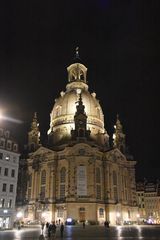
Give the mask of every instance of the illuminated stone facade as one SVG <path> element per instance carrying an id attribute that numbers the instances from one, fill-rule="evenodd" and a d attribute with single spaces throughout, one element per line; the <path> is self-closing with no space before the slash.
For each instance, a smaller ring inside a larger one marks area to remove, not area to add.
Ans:
<path id="1" fill-rule="evenodd" d="M 120 224 L 129 219 L 135 221 L 137 213 L 136 200 L 135 175 L 135 161 L 128 159 L 125 153 L 125 146 L 124 142 L 125 138 L 118 118 L 115 128 L 115 136 L 118 140 L 114 142 L 114 147 L 109 147 L 109 137 L 104 126 L 104 116 L 100 105 L 95 93 L 89 93 L 86 79 L 87 75 L 87 69 L 79 60 L 77 52 L 75 62 L 68 67 L 68 82 L 65 92 L 61 92 L 59 98 L 56 99 L 50 115 L 50 127 L 48 131 L 48 147 L 40 146 L 39 141 L 40 134 L 38 127 L 37 117 L 34 116 L 28 142 L 30 153 L 27 160 L 28 164 L 28 182 L 27 186 L 28 214 L 28 220 L 32 220 L 36 219 L 48 221 L 60 219 L 65 222 L 70 217 L 78 222 L 84 221 L 102 223 L 106 220 L 110 220 L 111 224 Z"/>

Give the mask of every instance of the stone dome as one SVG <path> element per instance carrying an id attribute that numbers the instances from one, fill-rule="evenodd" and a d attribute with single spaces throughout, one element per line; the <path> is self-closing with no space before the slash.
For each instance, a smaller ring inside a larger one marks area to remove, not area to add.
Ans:
<path id="1" fill-rule="evenodd" d="M 66 91 L 60 93 L 60 96 L 56 100 L 50 115 L 50 128 L 47 135 L 52 136 L 54 145 L 61 144 L 65 142 L 71 138 L 71 130 L 74 129 L 74 117 L 76 110 L 76 106 L 80 92 L 82 97 L 83 103 L 85 107 L 85 112 L 87 116 L 87 127 L 91 132 L 90 136 L 92 140 L 101 145 L 105 145 L 108 140 L 108 136 L 104 127 L 104 117 L 101 106 L 100 106 L 99 102 L 96 98 L 96 94 L 88 92 L 88 86 L 86 82 L 86 76 L 87 68 L 83 64 L 79 63 L 74 63 L 67 68 L 68 72 L 68 83 L 66 87 Z"/>

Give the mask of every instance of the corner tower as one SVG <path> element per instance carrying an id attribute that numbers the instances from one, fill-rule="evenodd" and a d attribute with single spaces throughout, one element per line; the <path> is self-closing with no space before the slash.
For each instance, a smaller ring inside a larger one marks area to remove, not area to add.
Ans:
<path id="1" fill-rule="evenodd" d="M 31 129 L 28 133 L 28 148 L 29 152 L 32 152 L 36 150 L 40 147 L 40 137 L 39 124 L 37 118 L 37 114 L 35 111 L 34 115 L 31 125 Z"/>
<path id="2" fill-rule="evenodd" d="M 113 141 L 114 139 L 113 144 L 115 145 L 113 145 L 114 147 L 119 149 L 122 153 L 126 153 L 125 135 L 123 132 L 123 128 L 121 123 L 119 119 L 119 115 L 117 113 L 117 118 L 115 126 L 114 124 L 115 132 L 113 135 Z"/>

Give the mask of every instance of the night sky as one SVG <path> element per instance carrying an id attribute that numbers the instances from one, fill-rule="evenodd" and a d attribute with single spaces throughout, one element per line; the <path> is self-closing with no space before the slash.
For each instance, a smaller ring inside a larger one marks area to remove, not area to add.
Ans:
<path id="1" fill-rule="evenodd" d="M 158 97 L 159 91 L 158 85 L 159 75 L 160 53 L 159 14 L 158 1 L 136 0 L 115 1 L 110 0 L 60 1 L 2 1 L 0 9 L 1 22 L 0 43 L 0 107 L 7 116 L 21 120 L 23 124 L 19 124 L 7 121 L 7 123 L 17 138 L 21 146 L 26 142 L 26 138 L 34 112 L 37 111 L 43 143 L 46 138 L 46 133 L 49 128 L 50 113 L 53 107 L 54 101 L 59 95 L 60 91 L 65 91 L 67 80 L 67 72 L 66 67 L 70 65 L 75 53 L 75 48 L 79 46 L 80 59 L 88 69 L 88 82 L 90 92 L 95 91 L 102 107 L 105 118 L 105 126 L 110 136 L 113 132 L 113 126 L 118 112 L 123 126 L 129 151 L 137 162 L 136 171 L 137 179 L 155 179 L 160 177 L 159 170 L 160 166 L 159 147 L 159 101 Z"/>

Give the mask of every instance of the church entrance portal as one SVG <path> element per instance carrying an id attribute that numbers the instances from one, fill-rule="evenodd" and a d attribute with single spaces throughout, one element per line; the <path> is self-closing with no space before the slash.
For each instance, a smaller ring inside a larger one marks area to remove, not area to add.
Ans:
<path id="1" fill-rule="evenodd" d="M 85 220 L 85 208 L 79 208 L 79 220 L 80 222 L 84 222 Z"/>

